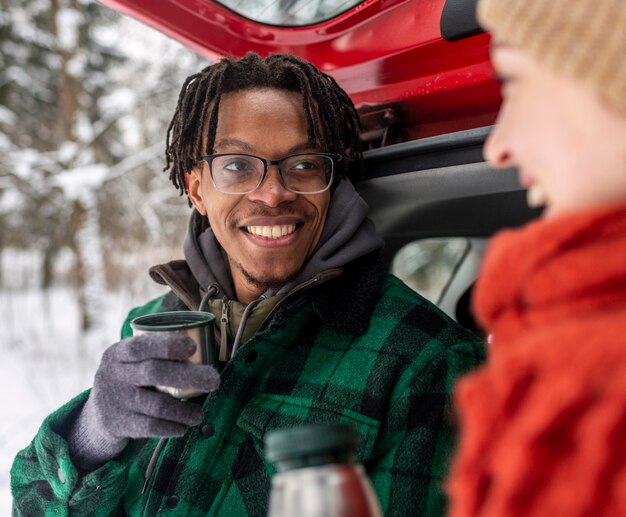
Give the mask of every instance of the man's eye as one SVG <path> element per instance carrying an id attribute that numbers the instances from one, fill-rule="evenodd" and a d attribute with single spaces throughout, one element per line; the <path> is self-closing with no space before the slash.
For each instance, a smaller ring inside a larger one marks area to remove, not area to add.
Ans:
<path id="1" fill-rule="evenodd" d="M 226 171 L 231 172 L 248 172 L 252 170 L 252 166 L 248 161 L 240 159 L 234 159 L 224 163 L 221 168 Z"/>
<path id="2" fill-rule="evenodd" d="M 291 167 L 292 170 L 300 171 L 307 170 L 316 170 L 320 168 L 320 164 L 315 161 L 311 160 L 304 160 L 294 163 Z"/>

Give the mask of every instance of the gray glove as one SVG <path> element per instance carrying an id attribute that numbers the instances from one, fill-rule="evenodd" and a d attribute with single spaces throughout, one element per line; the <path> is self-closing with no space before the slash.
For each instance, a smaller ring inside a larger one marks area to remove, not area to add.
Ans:
<path id="1" fill-rule="evenodd" d="M 179 400 L 167 394 L 155 391 L 152 387 L 158 385 L 194 389 L 209 392 L 218 389 L 220 382 L 219 373 L 210 365 L 196 365 L 183 362 L 195 352 L 196 345 L 189 337 L 170 334 L 151 333 L 126 339 L 114 344 L 105 351 L 95 377 L 93 388 L 86 403 L 69 433 L 68 442 L 72 458 L 76 466 L 87 471 L 94 469 L 121 453 L 131 438 L 168 437 L 182 436 L 189 427 L 201 424 L 204 412 L 199 404 Z"/>

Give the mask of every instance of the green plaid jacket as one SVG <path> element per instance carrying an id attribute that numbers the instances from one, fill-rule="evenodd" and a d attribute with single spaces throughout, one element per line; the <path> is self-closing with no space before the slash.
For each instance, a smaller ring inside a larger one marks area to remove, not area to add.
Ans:
<path id="1" fill-rule="evenodd" d="M 342 422 L 354 425 L 363 439 L 356 458 L 365 466 L 387 516 L 444 515 L 445 503 L 442 487 L 454 442 L 455 430 L 450 394 L 457 377 L 483 361 L 483 344 L 397 279 L 366 263 L 352 265 L 340 277 L 309 290 L 282 305 L 267 326 L 246 342 L 223 370 L 221 388 L 204 400 L 204 424 L 189 430 L 183 438 L 169 439 L 145 494 L 141 493 L 145 470 L 158 440 L 133 440 L 120 457 L 83 476 L 73 466 L 64 437 L 64 428 L 89 395 L 86 391 L 47 418 L 31 445 L 19 453 L 12 468 L 13 514 L 22 516 L 113 515 L 266 516 L 273 466 L 263 460 L 263 435 L 270 430 L 307 422 Z M 131 312 L 130 317 L 167 309 L 167 295 Z M 128 334 L 128 321 L 123 332 Z"/>

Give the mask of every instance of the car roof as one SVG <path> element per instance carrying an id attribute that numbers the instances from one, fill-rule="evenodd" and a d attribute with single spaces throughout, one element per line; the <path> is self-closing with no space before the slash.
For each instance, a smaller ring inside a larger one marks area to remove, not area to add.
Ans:
<path id="1" fill-rule="evenodd" d="M 263 55 L 285 51 L 305 58 L 336 79 L 356 103 L 364 128 L 363 138 L 371 148 L 485 126 L 493 124 L 500 103 L 499 86 L 493 75 L 488 55 L 489 35 L 481 33 L 474 16 L 475 0 L 366 0 L 330 18 L 304 26 L 280 25 L 255 21 L 213 0 L 99 0 L 104 4 L 133 17 L 181 42 L 212 61 L 225 56 L 239 57 L 251 50 Z"/>

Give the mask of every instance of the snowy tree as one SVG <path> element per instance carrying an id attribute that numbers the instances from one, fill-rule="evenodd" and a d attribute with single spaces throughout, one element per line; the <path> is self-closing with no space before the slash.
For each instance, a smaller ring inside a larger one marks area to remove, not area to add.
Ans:
<path id="1" fill-rule="evenodd" d="M 91 385 L 102 351 L 119 337 L 119 325 L 130 307 L 155 293 L 145 269 L 173 249 L 180 250 L 188 208 L 163 173 L 165 133 L 184 79 L 207 64 L 191 52 L 166 37 L 91 0 L 0 0 L 0 273 L 0 349 L 3 353 L 2 390 L 9 394 L 0 414 L 0 515 L 10 515 L 9 469 L 16 452 L 28 444 L 45 416 L 80 391 Z M 70 274 L 75 287 L 65 286 Z M 97 314 L 102 303 L 105 312 Z"/>
<path id="2" fill-rule="evenodd" d="M 4 151 L 0 164 L 0 251 L 8 246 L 39 250 L 41 254 L 41 283 L 45 290 L 53 281 L 55 259 L 62 249 L 72 249 L 74 258 L 73 274 L 81 309 L 82 329 L 96 335 L 101 296 L 107 287 L 107 273 L 110 269 L 108 249 L 136 249 L 178 239 L 184 224 L 184 204 L 162 173 L 165 130 L 184 77 L 204 66 L 194 54 L 146 29 L 137 35 L 133 45 L 129 45 L 128 35 L 136 24 L 91 1 L 85 0 L 2 0 L 0 19 L 0 150 Z"/>

